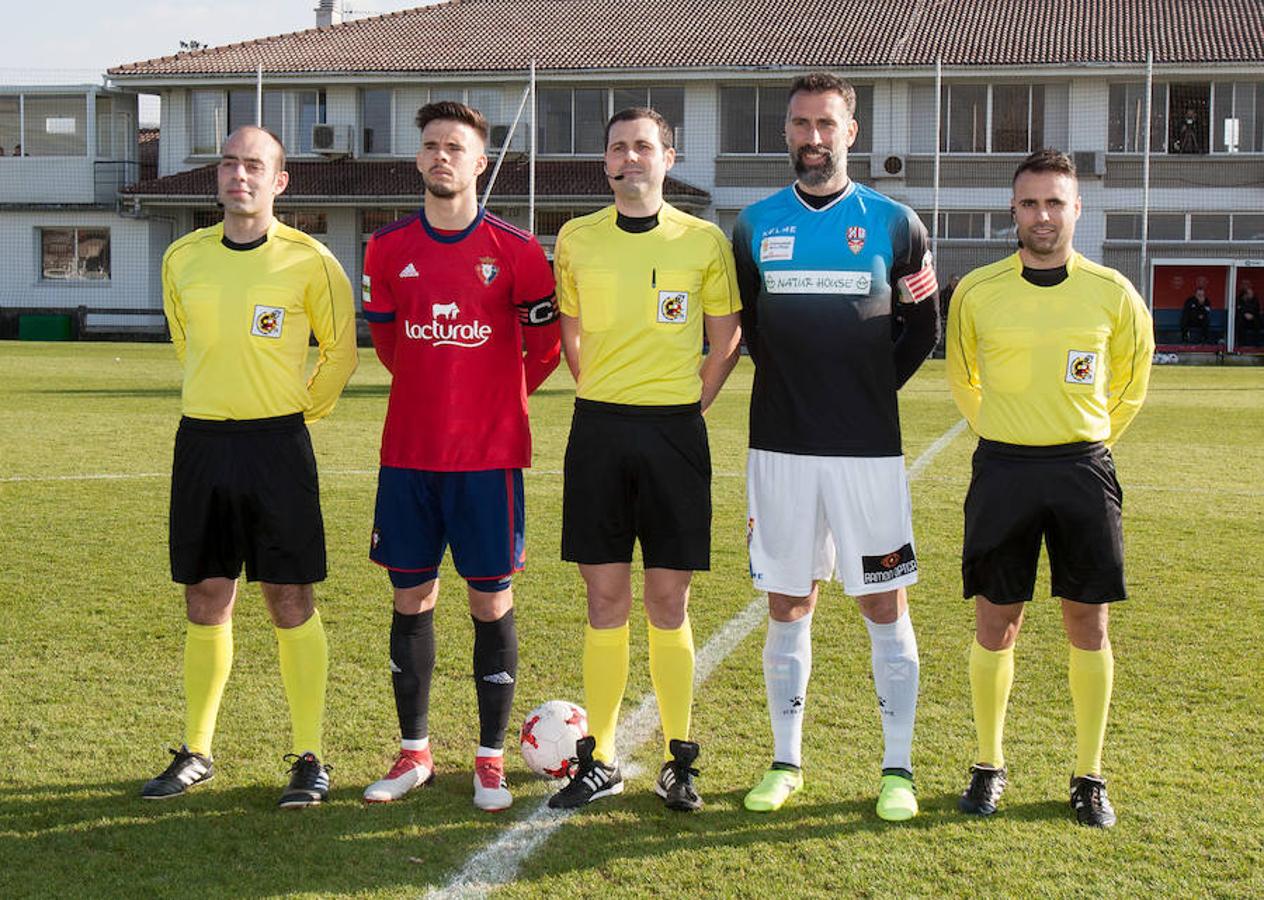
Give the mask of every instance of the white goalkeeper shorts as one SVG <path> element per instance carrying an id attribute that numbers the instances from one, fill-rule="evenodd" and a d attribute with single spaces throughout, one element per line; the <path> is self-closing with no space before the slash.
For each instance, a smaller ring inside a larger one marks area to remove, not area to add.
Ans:
<path id="1" fill-rule="evenodd" d="M 813 456 L 750 449 L 747 463 L 748 543 L 751 573 L 755 589 L 799 597 L 809 595 L 815 581 L 834 577 L 852 597 L 873 594 L 915 584 L 918 575 L 913 536 L 910 493 L 902 456 L 870 458 Z"/>

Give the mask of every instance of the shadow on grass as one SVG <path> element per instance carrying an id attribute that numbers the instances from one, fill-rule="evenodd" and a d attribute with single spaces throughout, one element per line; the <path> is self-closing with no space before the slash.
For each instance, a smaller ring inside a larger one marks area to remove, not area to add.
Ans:
<path id="1" fill-rule="evenodd" d="M 0 786 L 0 844 L 5 862 L 0 869 L 0 896 L 208 896 L 238 898 L 297 893 L 423 892 L 427 885 L 440 883 L 470 855 L 535 806 L 529 799 L 521 810 L 494 817 L 478 813 L 470 804 L 470 774 L 461 770 L 440 774 L 437 784 L 400 803 L 366 806 L 361 801 L 362 785 L 335 786 L 329 802 L 321 808 L 282 811 L 276 806 L 284 780 L 235 786 L 222 770 L 213 781 L 171 801 L 144 801 L 137 796 L 142 780 L 33 787 Z"/>
<path id="2" fill-rule="evenodd" d="M 146 388 L 135 387 L 101 388 L 41 388 L 31 390 L 27 393 L 75 397 L 143 398 L 178 398 L 182 393 L 179 385 L 170 386 Z"/>

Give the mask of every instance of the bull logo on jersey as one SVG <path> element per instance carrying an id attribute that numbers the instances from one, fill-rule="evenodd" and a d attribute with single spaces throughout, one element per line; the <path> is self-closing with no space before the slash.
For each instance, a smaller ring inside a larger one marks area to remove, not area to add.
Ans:
<path id="1" fill-rule="evenodd" d="M 673 291 L 659 291 L 658 304 L 658 322 L 668 324 L 683 324 L 687 321 L 689 292 Z"/>
<path id="2" fill-rule="evenodd" d="M 259 305 L 255 305 L 252 320 L 251 335 L 269 338 L 281 338 L 285 309 L 281 308 Z"/>
<path id="3" fill-rule="evenodd" d="M 427 342 L 435 346 L 452 346 L 464 348 L 473 348 L 486 344 L 492 333 L 492 327 L 477 320 L 465 323 L 458 321 L 460 314 L 460 307 L 456 301 L 441 303 L 435 303 L 431 305 L 432 320 L 427 323 L 418 323 L 405 319 L 404 324 L 405 338 Z"/>
<path id="4" fill-rule="evenodd" d="M 495 259 L 490 257 L 482 257 L 476 267 L 476 271 L 485 286 L 490 286 L 499 274 L 499 268 Z"/>
<path id="5" fill-rule="evenodd" d="M 1067 383 L 1076 384 L 1094 384 L 1096 380 L 1097 368 L 1097 352 L 1070 350 L 1068 356 L 1065 378 Z"/>
<path id="6" fill-rule="evenodd" d="M 866 235 L 866 231 L 864 227 L 858 226 L 849 226 L 846 231 L 846 238 L 849 249 L 855 254 L 859 254 L 865 245 Z"/>

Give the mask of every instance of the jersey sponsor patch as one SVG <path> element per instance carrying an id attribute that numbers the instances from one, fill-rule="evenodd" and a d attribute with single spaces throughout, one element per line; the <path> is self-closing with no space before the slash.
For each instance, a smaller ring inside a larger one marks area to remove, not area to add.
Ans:
<path id="1" fill-rule="evenodd" d="M 282 329 L 285 312 L 284 308 L 256 305 L 253 312 L 251 335 L 269 338 L 280 338 L 282 334 Z"/>
<path id="2" fill-rule="evenodd" d="M 866 235 L 866 228 L 859 226 L 849 226 L 846 231 L 846 237 L 849 249 L 855 254 L 859 254 L 865 245 Z"/>
<path id="3" fill-rule="evenodd" d="M 472 322 L 459 322 L 460 306 L 455 301 L 444 303 L 432 303 L 432 320 L 427 323 L 415 322 L 405 319 L 404 332 L 406 338 L 425 342 L 438 346 L 452 346 L 466 348 L 474 348 L 485 344 L 491 337 L 492 327 L 476 319 Z"/>
<path id="4" fill-rule="evenodd" d="M 784 260 L 790 260 L 793 256 L 795 237 L 791 236 L 772 236 L 764 237 L 760 244 L 760 262 Z"/>
<path id="5" fill-rule="evenodd" d="M 866 271 L 835 271 L 788 270 L 764 272 L 765 290 L 771 294 L 798 293 L 813 294 L 868 295 L 872 285 L 872 274 Z"/>
<path id="6" fill-rule="evenodd" d="M 1065 381 L 1072 384 L 1094 384 L 1096 380 L 1097 368 L 1097 353 L 1092 351 L 1069 350 L 1068 354 Z"/>
<path id="7" fill-rule="evenodd" d="M 657 322 L 668 324 L 683 324 L 687 321 L 689 292 L 671 291 L 658 291 L 658 311 Z"/>
<path id="8" fill-rule="evenodd" d="M 863 580 L 865 584 L 882 584 L 916 572 L 918 568 L 914 552 L 910 542 L 886 554 L 878 556 L 862 556 Z"/>

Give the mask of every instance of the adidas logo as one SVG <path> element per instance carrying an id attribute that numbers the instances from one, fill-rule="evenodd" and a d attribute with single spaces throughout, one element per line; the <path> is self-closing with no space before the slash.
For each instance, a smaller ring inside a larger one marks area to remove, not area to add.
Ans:
<path id="1" fill-rule="evenodd" d="M 399 278 L 415 278 L 420 277 L 415 265 L 410 261 L 407 266 L 399 272 Z"/>
<path id="2" fill-rule="evenodd" d="M 502 685 L 509 685 L 514 683 L 514 678 L 505 671 L 501 671 L 496 673 L 483 676 L 482 680 L 493 684 Z"/>

